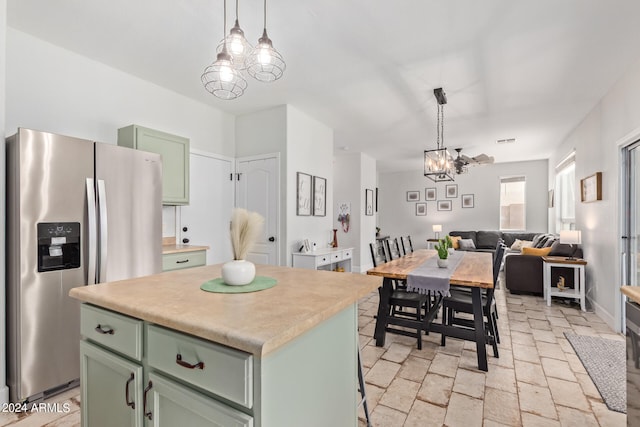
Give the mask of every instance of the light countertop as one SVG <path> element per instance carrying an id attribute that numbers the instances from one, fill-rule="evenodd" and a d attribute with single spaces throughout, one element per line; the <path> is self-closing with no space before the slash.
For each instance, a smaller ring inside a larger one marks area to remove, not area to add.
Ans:
<path id="1" fill-rule="evenodd" d="M 166 245 L 162 244 L 162 254 L 168 254 L 199 251 L 207 250 L 210 248 L 207 246 L 185 245 L 180 244 Z"/>
<path id="2" fill-rule="evenodd" d="M 200 290 L 201 283 L 221 276 L 221 264 L 174 271 L 133 279 L 75 288 L 70 291 L 70 296 L 76 299 L 247 352 L 261 357 L 284 345 L 323 321 L 331 317 L 382 285 L 382 278 L 358 274 L 340 273 L 264 265 L 256 265 L 256 274 L 275 278 L 279 281 L 275 287 L 258 292 L 234 294 L 211 293 Z"/>
<path id="3" fill-rule="evenodd" d="M 621 288 L 621 292 L 635 302 L 639 304 L 640 304 L 640 287 L 636 286 L 622 286 Z"/>

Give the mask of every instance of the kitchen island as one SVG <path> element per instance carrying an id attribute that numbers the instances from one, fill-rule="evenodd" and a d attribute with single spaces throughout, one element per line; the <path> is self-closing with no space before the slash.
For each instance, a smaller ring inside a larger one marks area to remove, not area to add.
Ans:
<path id="1" fill-rule="evenodd" d="M 154 425 L 203 425 L 286 426 L 357 425 L 357 300 L 381 286 L 381 279 L 362 275 L 256 265 L 257 275 L 276 278 L 277 286 L 258 292 L 231 294 L 211 293 L 200 290 L 200 284 L 220 276 L 221 265 L 174 271 L 140 278 L 71 289 L 70 296 L 83 301 L 81 332 L 83 425 L 90 426 L 93 418 L 114 420 L 113 425 L 143 425 L 144 420 L 154 420 Z"/>

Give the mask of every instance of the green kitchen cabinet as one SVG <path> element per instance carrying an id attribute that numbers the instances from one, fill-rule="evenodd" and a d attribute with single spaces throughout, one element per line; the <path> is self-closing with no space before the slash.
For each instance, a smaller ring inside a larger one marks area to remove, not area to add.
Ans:
<path id="1" fill-rule="evenodd" d="M 131 125 L 118 130 L 118 145 L 159 154 L 162 156 L 163 174 L 163 205 L 189 205 L 189 139 L 136 125 Z"/>
<path id="2" fill-rule="evenodd" d="M 163 271 L 169 271 L 188 268 L 203 266 L 206 264 L 206 253 L 205 249 L 200 251 L 181 252 L 175 253 L 163 254 Z"/>

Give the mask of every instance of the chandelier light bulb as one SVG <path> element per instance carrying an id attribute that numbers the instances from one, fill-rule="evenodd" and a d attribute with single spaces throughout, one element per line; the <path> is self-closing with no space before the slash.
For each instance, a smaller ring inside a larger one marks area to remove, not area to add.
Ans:
<path id="1" fill-rule="evenodd" d="M 234 77 L 234 73 L 231 64 L 227 62 L 228 63 L 223 63 L 220 65 L 219 72 L 219 79 L 223 82 L 229 82 L 233 81 Z"/>

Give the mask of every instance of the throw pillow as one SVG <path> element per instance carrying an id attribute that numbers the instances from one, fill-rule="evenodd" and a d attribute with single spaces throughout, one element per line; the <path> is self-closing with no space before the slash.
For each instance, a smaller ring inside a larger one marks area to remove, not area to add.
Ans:
<path id="1" fill-rule="evenodd" d="M 458 243 L 459 243 L 459 249 L 464 250 L 472 250 L 476 249 L 475 245 L 472 239 L 460 239 Z"/>
<path id="2" fill-rule="evenodd" d="M 551 251 L 551 247 L 541 248 L 526 247 L 522 249 L 522 254 L 524 255 L 528 255 L 547 256 Z"/>
<path id="3" fill-rule="evenodd" d="M 549 255 L 554 256 L 569 257 L 573 256 L 574 250 L 575 252 L 575 247 L 571 245 L 567 244 L 562 244 L 558 241 L 555 241 L 551 247 L 551 251 Z"/>
<path id="4" fill-rule="evenodd" d="M 459 242 L 461 239 L 461 237 L 459 236 L 449 236 L 452 242 L 452 247 L 455 249 L 460 249 Z M 470 238 L 469 240 L 471 240 Z"/>
<path id="5" fill-rule="evenodd" d="M 537 247 L 537 246 L 540 241 L 545 235 L 546 234 L 538 234 L 536 235 L 535 235 L 532 241 L 532 247 Z"/>
<path id="6" fill-rule="evenodd" d="M 510 249 L 513 250 L 517 251 L 521 251 L 522 247 L 523 241 L 517 238 L 511 246 Z"/>
<path id="7" fill-rule="evenodd" d="M 529 248 L 533 247 L 533 242 L 531 241 L 522 241 L 521 249 L 522 248 Z"/>

